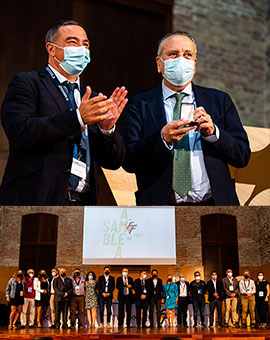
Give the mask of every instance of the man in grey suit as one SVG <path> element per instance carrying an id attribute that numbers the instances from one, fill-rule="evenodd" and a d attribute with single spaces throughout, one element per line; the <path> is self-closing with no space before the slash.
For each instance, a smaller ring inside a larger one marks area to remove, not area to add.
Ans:
<path id="1" fill-rule="evenodd" d="M 225 291 L 225 327 L 228 327 L 229 318 L 230 314 L 230 310 L 232 313 L 232 319 L 233 327 L 238 327 L 238 321 L 237 308 L 239 293 L 239 284 L 237 280 L 233 277 L 233 273 L 231 269 L 229 269 L 225 272 L 227 276 L 222 279 L 224 291 Z"/>

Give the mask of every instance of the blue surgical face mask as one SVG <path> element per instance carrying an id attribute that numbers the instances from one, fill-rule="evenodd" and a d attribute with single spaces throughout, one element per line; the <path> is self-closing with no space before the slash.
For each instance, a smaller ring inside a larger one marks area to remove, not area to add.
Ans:
<path id="1" fill-rule="evenodd" d="M 89 275 L 89 280 L 93 280 L 93 275 Z"/>
<path id="2" fill-rule="evenodd" d="M 64 50 L 64 58 L 61 62 L 55 57 L 54 57 L 60 64 L 60 65 L 63 70 L 71 75 L 75 76 L 80 75 L 91 60 L 90 56 L 90 52 L 85 46 L 81 46 L 77 47 L 71 46 L 62 47 L 52 43 L 55 46 Z"/>
<path id="3" fill-rule="evenodd" d="M 181 277 L 180 279 L 183 283 L 185 281 L 185 277 Z"/>
<path id="4" fill-rule="evenodd" d="M 165 77 L 167 81 L 176 86 L 182 86 L 186 84 L 191 80 L 192 80 L 194 73 L 194 66 L 195 62 L 193 60 L 187 59 L 183 57 L 179 57 L 177 58 L 172 58 L 174 59 L 169 58 L 164 61 L 161 59 L 164 63 L 165 67 L 164 74 L 163 76 Z"/>

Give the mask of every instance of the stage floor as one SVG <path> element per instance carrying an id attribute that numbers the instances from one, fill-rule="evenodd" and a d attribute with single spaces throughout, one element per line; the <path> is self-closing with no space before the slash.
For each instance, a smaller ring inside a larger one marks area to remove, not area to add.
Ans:
<path id="1" fill-rule="evenodd" d="M 14 339 L 12 340 L 32 339 L 36 337 L 50 337 L 57 340 L 72 339 L 78 339 L 82 340 L 91 339 L 127 339 L 143 339 L 160 340 L 165 337 L 192 338 L 192 340 L 201 339 L 209 340 L 213 339 L 220 340 L 246 340 L 270 340 L 270 329 L 248 329 L 216 328 L 192 328 L 176 327 L 159 329 L 155 328 L 139 329 L 135 328 L 127 329 L 121 329 L 115 328 L 110 330 L 102 329 L 88 329 L 88 328 L 77 330 L 79 329 L 53 329 L 43 328 L 8 330 L 2 327 L 0 329 L 0 339 Z"/>

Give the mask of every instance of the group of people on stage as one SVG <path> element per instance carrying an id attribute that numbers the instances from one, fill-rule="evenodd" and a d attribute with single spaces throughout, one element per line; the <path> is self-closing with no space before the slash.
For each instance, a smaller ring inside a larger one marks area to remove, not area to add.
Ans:
<path id="1" fill-rule="evenodd" d="M 111 329 L 111 311 L 114 289 L 118 289 L 118 327 L 122 328 L 124 324 L 125 308 L 126 306 L 126 327 L 131 328 L 131 306 L 135 302 L 137 327 L 146 328 L 148 306 L 150 327 L 154 327 L 154 309 L 156 305 L 157 322 L 156 326 L 161 328 L 161 304 L 165 304 L 168 327 L 173 326 L 176 308 L 178 326 L 187 327 L 187 316 L 188 304 L 192 302 L 193 310 L 193 327 L 199 326 L 198 319 L 198 312 L 200 316 L 200 327 L 206 327 L 204 316 L 205 302 L 205 295 L 208 291 L 208 299 L 210 307 L 210 320 L 209 327 L 213 327 L 215 310 L 216 308 L 218 317 L 214 324 L 219 327 L 223 327 L 222 303 L 225 302 L 225 311 L 224 326 L 229 328 L 229 320 L 231 315 L 232 327 L 239 327 L 240 318 L 242 328 L 247 328 L 247 314 L 250 313 L 250 324 L 251 328 L 256 328 L 255 306 L 257 313 L 257 325 L 261 328 L 267 328 L 268 304 L 270 292 L 269 283 L 265 278 L 263 272 L 258 273 L 256 281 L 251 280 L 249 270 L 243 271 L 243 278 L 239 281 L 234 277 L 232 270 L 228 269 L 224 278 L 220 281 L 216 271 L 211 272 L 211 279 L 207 282 L 203 281 L 199 271 L 194 272 L 194 280 L 190 283 L 186 281 L 185 275 L 180 274 L 179 281 L 175 282 L 173 275 L 169 274 L 165 285 L 158 276 L 158 270 L 153 269 L 149 279 L 145 270 L 141 271 L 139 277 L 134 280 L 130 277 L 128 268 L 122 268 L 122 275 L 118 277 L 115 285 L 115 279 L 111 274 L 111 266 L 105 266 L 103 274 L 97 280 L 94 271 L 87 272 L 86 277 L 82 276 L 79 268 L 74 268 L 72 276 L 67 277 L 65 268 L 53 268 L 49 278 L 45 270 L 40 270 L 36 278 L 34 269 L 28 269 L 26 275 L 19 269 L 8 282 L 6 290 L 6 299 L 11 307 L 9 322 L 9 329 L 16 329 L 16 323 L 20 313 L 21 328 L 25 328 L 28 322 L 29 328 L 34 328 L 35 314 L 37 327 L 42 327 L 42 322 L 50 306 L 51 328 L 68 328 L 68 313 L 70 309 L 70 322 L 71 328 L 76 326 L 76 313 L 78 318 L 78 328 L 83 328 L 83 311 L 87 310 L 88 323 L 91 328 L 96 327 L 97 308 L 99 307 L 100 317 L 100 328 L 104 328 L 104 310 L 106 305 L 107 317 L 106 327 Z M 29 311 L 29 319 L 27 323 L 27 315 Z"/>

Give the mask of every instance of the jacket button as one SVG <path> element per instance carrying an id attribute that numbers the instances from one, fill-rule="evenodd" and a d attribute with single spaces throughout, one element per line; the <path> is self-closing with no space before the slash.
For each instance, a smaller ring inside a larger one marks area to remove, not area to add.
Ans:
<path id="1" fill-rule="evenodd" d="M 65 168 L 64 173 L 70 173 L 71 169 L 66 169 Z"/>

